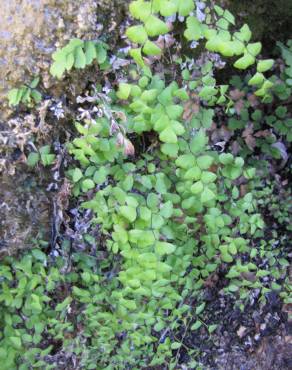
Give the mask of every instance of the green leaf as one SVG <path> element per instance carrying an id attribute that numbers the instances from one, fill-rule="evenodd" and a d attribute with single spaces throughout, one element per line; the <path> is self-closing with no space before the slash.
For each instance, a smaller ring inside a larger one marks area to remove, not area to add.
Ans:
<path id="1" fill-rule="evenodd" d="M 95 186 L 95 182 L 94 184 L 93 180 L 89 179 L 86 179 L 82 181 L 81 185 L 82 191 L 87 192 L 89 190 L 94 188 Z"/>
<path id="2" fill-rule="evenodd" d="M 142 25 L 135 25 L 137 26 L 132 26 L 127 29 L 126 34 L 129 39 L 133 42 L 135 43 L 144 44 L 145 42 L 148 38 L 147 33 L 145 29 Z"/>
<path id="3" fill-rule="evenodd" d="M 147 20 L 148 18 L 151 14 L 151 4 L 150 2 L 146 2 L 143 0 L 138 0 L 136 1 L 132 1 L 130 4 L 129 9 L 131 14 L 134 18 L 139 19 L 143 21 Z"/>
<path id="4" fill-rule="evenodd" d="M 137 216 L 136 209 L 134 207 L 128 206 L 121 206 L 119 210 L 120 214 L 124 217 L 130 222 L 134 222 L 135 221 Z"/>
<path id="5" fill-rule="evenodd" d="M 157 36 L 162 35 L 168 32 L 169 30 L 166 23 L 165 23 L 154 15 L 150 15 L 147 19 L 145 23 L 145 28 L 149 36 L 153 37 Z"/>
<path id="6" fill-rule="evenodd" d="M 81 46 L 76 48 L 74 55 L 75 58 L 74 63 L 75 68 L 81 68 L 81 69 L 85 68 L 86 64 L 86 58 L 83 50 Z"/>
<path id="7" fill-rule="evenodd" d="M 201 177 L 201 181 L 205 184 L 207 184 L 215 181 L 217 177 L 215 173 L 207 171 L 203 171 Z"/>
<path id="8" fill-rule="evenodd" d="M 94 174 L 93 181 L 97 184 L 102 184 L 106 181 L 108 173 L 108 169 L 104 166 L 101 166 L 97 171 L 96 170 Z"/>
<path id="9" fill-rule="evenodd" d="M 75 183 L 79 181 L 83 176 L 82 172 L 79 168 L 75 168 L 72 174 L 72 179 L 74 183 L 75 181 Z"/>
<path id="10" fill-rule="evenodd" d="M 233 15 L 227 10 L 225 10 L 223 16 L 227 21 L 233 25 L 235 25 L 235 19 Z"/>
<path id="11" fill-rule="evenodd" d="M 239 59 L 234 63 L 234 67 L 239 68 L 237 69 L 242 69 L 242 70 L 247 68 L 253 64 L 254 64 L 255 60 L 255 58 L 251 55 L 246 53 L 244 56 Z"/>
<path id="12" fill-rule="evenodd" d="M 131 49 L 129 53 L 130 55 L 135 61 L 139 66 L 143 67 L 145 64 L 143 60 L 141 52 L 141 48 L 137 48 L 135 49 Z"/>
<path id="13" fill-rule="evenodd" d="M 179 12 L 179 16 L 184 16 L 184 17 L 190 14 L 194 8 L 195 7 L 194 2 L 193 0 L 179 0 L 178 11 Z"/>
<path id="14" fill-rule="evenodd" d="M 131 85 L 126 83 L 120 83 L 119 85 L 119 89 L 117 93 L 117 97 L 120 99 L 125 100 L 127 100 L 130 94 L 131 90 Z"/>
<path id="15" fill-rule="evenodd" d="M 258 61 L 257 68 L 257 72 L 263 73 L 269 70 L 273 67 L 274 63 L 274 60 L 272 59 L 268 59 L 266 60 L 262 60 Z"/>
<path id="16" fill-rule="evenodd" d="M 202 170 L 210 168 L 210 167 L 212 164 L 214 159 L 213 158 L 213 157 L 206 155 L 202 156 L 199 156 L 197 159 L 197 164 Z"/>
<path id="17" fill-rule="evenodd" d="M 171 349 L 174 350 L 175 350 L 181 347 L 183 345 L 179 342 L 175 342 L 171 343 Z"/>
<path id="18" fill-rule="evenodd" d="M 208 202 L 214 199 L 215 197 L 216 199 L 216 196 L 213 191 L 206 187 L 205 187 L 202 193 L 201 192 L 201 196 L 200 199 L 202 203 Z"/>
<path id="19" fill-rule="evenodd" d="M 178 157 L 175 162 L 176 166 L 186 169 L 187 169 L 194 166 L 195 164 L 195 159 L 194 155 L 190 154 L 183 154 Z"/>
<path id="20" fill-rule="evenodd" d="M 34 89 L 34 90 L 31 91 L 31 96 L 34 100 L 37 104 L 38 103 L 42 100 L 42 96 L 40 92 L 39 91 Z"/>
<path id="21" fill-rule="evenodd" d="M 172 243 L 162 242 L 159 241 L 156 243 L 155 250 L 159 255 L 172 254 L 175 250 L 176 249 L 175 245 L 171 244 Z"/>
<path id="22" fill-rule="evenodd" d="M 196 17 L 192 16 L 189 16 L 186 21 L 187 27 L 184 33 L 184 36 L 189 40 L 193 40 L 197 41 L 198 40 L 202 37 L 203 33 L 202 30 L 202 26 L 201 24 Z"/>
<path id="23" fill-rule="evenodd" d="M 200 181 L 199 181 L 195 183 L 191 186 L 191 189 L 190 189 L 193 194 L 198 194 L 202 192 L 204 188 L 204 186 L 202 182 Z"/>
<path id="24" fill-rule="evenodd" d="M 66 67 L 66 61 L 65 59 L 61 61 L 57 61 L 52 64 L 50 68 L 50 73 L 53 77 L 57 77 L 59 80 L 62 77 L 65 71 Z"/>
<path id="25" fill-rule="evenodd" d="M 31 154 L 30 152 L 27 158 L 27 162 L 28 166 L 33 167 L 37 164 L 40 158 L 39 154 L 35 152 L 31 152 Z"/>
<path id="26" fill-rule="evenodd" d="M 98 64 L 102 64 L 106 62 L 107 54 L 106 50 L 105 49 L 101 43 L 97 43 L 96 46 L 96 57 Z"/>
<path id="27" fill-rule="evenodd" d="M 197 330 L 202 326 L 202 322 L 198 320 L 191 326 L 191 330 Z"/>
<path id="28" fill-rule="evenodd" d="M 178 10 L 178 4 L 170 0 L 163 0 L 161 3 L 160 10 L 160 14 L 165 17 L 169 17 L 175 14 Z"/>
<path id="29" fill-rule="evenodd" d="M 97 57 L 97 53 L 95 45 L 92 41 L 87 41 L 85 44 L 85 51 L 86 65 L 87 65 L 91 64 L 96 57 Z M 72 62 L 71 69 L 73 65 L 72 60 L 71 59 L 69 66 Z M 68 62 L 68 56 L 67 58 L 67 64 Z M 71 54 L 72 56 L 74 55 L 72 54 Z M 73 59 L 74 61 L 74 58 Z"/>
<path id="30" fill-rule="evenodd" d="M 177 137 L 175 133 L 171 127 L 168 127 L 162 131 L 159 135 L 159 139 L 163 142 L 173 144 L 177 143 Z"/>
<path id="31" fill-rule="evenodd" d="M 149 40 L 147 40 L 143 48 L 143 52 L 147 55 L 152 55 L 157 56 L 155 55 L 160 55 L 162 51 L 161 50 L 156 44 Z"/>
<path id="32" fill-rule="evenodd" d="M 208 139 L 203 129 L 201 129 L 193 138 L 191 141 L 190 146 L 192 153 L 198 153 L 204 150 L 206 145 L 208 141 Z"/>
<path id="33" fill-rule="evenodd" d="M 203 303 L 199 305 L 196 309 L 195 313 L 197 314 L 195 315 L 198 315 L 202 313 L 204 309 L 206 304 L 205 303 L 204 301 Z"/>
<path id="34" fill-rule="evenodd" d="M 261 85 L 263 82 L 265 78 L 263 74 L 258 72 L 248 81 L 248 85 L 252 85 L 250 86 L 257 85 Z"/>
<path id="35" fill-rule="evenodd" d="M 165 218 L 170 218 L 172 216 L 173 210 L 173 205 L 171 201 L 167 201 L 161 208 L 160 211 L 160 215 L 164 217 Z"/>
<path id="36" fill-rule="evenodd" d="M 222 16 L 224 13 L 224 11 L 220 6 L 214 5 L 214 9 L 218 16 Z"/>
<path id="37" fill-rule="evenodd" d="M 161 150 L 163 154 L 170 156 L 168 157 L 176 158 L 178 154 L 178 151 L 179 149 L 177 144 L 173 144 L 167 143 L 161 145 Z"/>
<path id="38" fill-rule="evenodd" d="M 39 82 L 40 78 L 41 77 L 37 77 L 33 79 L 29 86 L 30 86 L 31 90 L 32 89 L 36 88 Z"/>
<path id="39" fill-rule="evenodd" d="M 20 337 L 12 336 L 10 338 L 9 336 L 9 340 L 13 346 L 15 348 L 19 350 L 21 349 L 22 345 L 21 339 Z"/>
<path id="40" fill-rule="evenodd" d="M 252 54 L 252 56 L 256 57 L 260 52 L 262 48 L 262 44 L 259 42 L 255 43 L 251 43 L 247 45 L 247 49 L 250 54 Z"/>
<path id="41" fill-rule="evenodd" d="M 41 154 L 41 161 L 44 166 L 48 166 L 52 164 L 53 163 L 55 159 L 55 155 L 53 154 Z"/>
<path id="42" fill-rule="evenodd" d="M 252 34 L 248 25 L 246 24 L 245 24 L 241 27 L 240 32 L 234 34 L 242 41 L 249 42 L 251 38 Z"/>

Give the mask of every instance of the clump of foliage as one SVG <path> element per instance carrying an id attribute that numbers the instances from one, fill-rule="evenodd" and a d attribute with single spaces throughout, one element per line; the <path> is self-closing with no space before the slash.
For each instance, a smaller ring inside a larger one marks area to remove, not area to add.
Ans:
<path id="1" fill-rule="evenodd" d="M 231 116 L 237 108 L 227 85 L 218 85 L 214 76 L 216 65 L 210 58 L 201 63 L 181 65 L 175 82 L 168 73 L 157 73 L 147 65 L 147 58 L 159 57 L 164 52 L 155 39 L 170 32 L 168 17 L 185 20 L 184 37 L 190 42 L 206 40 L 205 49 L 235 59 L 234 67 L 242 71 L 256 64 L 254 74 L 246 78 L 245 87 L 264 102 L 272 100 L 273 79 L 263 75 L 275 65 L 271 59 L 257 60 L 262 44 L 250 41 L 252 36 L 247 24 L 233 33 L 229 29 L 236 26 L 233 14 L 215 5 L 212 13 L 199 13 L 192 0 L 137 0 L 130 3 L 130 13 L 139 23 L 129 27 L 126 33 L 133 45 L 130 54 L 138 66 L 108 97 L 96 90 L 93 100 L 98 112 L 98 118 L 75 121 L 77 137 L 66 146 L 76 162 L 66 173 L 72 183 L 74 196 L 79 198 L 81 208 L 92 212 L 92 225 L 98 224 L 100 234 L 97 258 L 83 252 L 75 253 L 67 264 L 59 257 L 54 263 L 38 250 L 33 250 L 15 264 L 10 257 L 2 267 L 4 272 L 0 298 L 3 307 L 1 321 L 5 329 L 1 340 L 1 358 L 9 354 L 11 368 L 23 358 L 20 370 L 32 365 L 50 367 L 48 360 L 53 348 L 40 349 L 41 335 L 50 337 L 52 341 L 61 341 L 62 350 L 72 354 L 84 369 L 148 368 L 162 365 L 172 369 L 177 368 L 184 339 L 180 331 L 205 331 L 210 337 L 218 328 L 219 322 L 204 324 L 205 299 L 202 293 L 205 281 L 223 265 L 229 282 L 223 290 L 238 297 L 241 310 L 251 289 L 262 289 L 261 301 L 265 300 L 265 293 L 276 289 L 288 303 L 290 283 L 279 284 L 288 266 L 287 260 L 280 255 L 281 251 L 269 250 L 264 239 L 265 224 L 259 208 L 259 194 L 254 191 L 258 170 L 244 150 L 235 154 L 226 149 L 218 151 L 210 140 L 217 112 L 226 109 L 229 130 L 244 129 L 249 118 L 249 109 L 242 109 L 240 120 Z M 101 66 L 106 60 L 104 44 L 74 40 L 53 55 L 52 75 L 60 78 L 73 67 L 82 68 L 96 60 Z M 55 158 L 47 145 L 29 157 L 31 166 L 41 160 L 44 165 L 50 165 Z M 188 368 L 198 368 L 199 364 L 194 359 L 198 349 L 190 348 Z M 271 271 L 257 263 L 258 258 L 267 257 Z M 254 111 L 251 116 L 261 128 L 261 112 Z M 278 119 L 286 117 L 281 107 L 275 113 Z M 91 234 L 84 234 L 84 238 L 89 244 L 93 242 Z M 32 323 L 27 326 L 22 315 L 27 316 Z M 13 290 L 14 275 L 20 281 Z M 282 128 L 279 122 L 279 135 L 286 135 Z M 34 326 L 36 322 L 43 323 L 39 329 Z M 69 250 L 64 247 L 63 254 L 67 256 Z M 24 348 L 28 354 L 20 356 Z M 15 308 L 23 313 L 15 314 Z M 39 270 L 38 278 L 33 276 Z"/>
<path id="2" fill-rule="evenodd" d="M 31 106 L 34 101 L 34 103 L 38 103 L 41 101 L 42 97 L 41 93 L 36 89 L 37 86 L 39 82 L 39 77 L 36 77 L 28 86 L 24 85 L 23 85 L 19 88 L 13 88 L 8 94 L 9 105 L 12 106 L 16 106 L 22 103 L 26 105 Z"/>
<path id="3" fill-rule="evenodd" d="M 50 69 L 50 73 L 54 76 L 60 79 L 64 75 L 65 71 L 70 71 L 73 67 L 79 69 L 83 69 L 87 66 L 91 64 L 96 60 L 101 67 L 106 61 L 107 53 L 106 51 L 107 45 L 99 41 L 83 41 L 79 39 L 72 39 L 66 46 L 54 52 L 52 57 L 54 61 Z"/>

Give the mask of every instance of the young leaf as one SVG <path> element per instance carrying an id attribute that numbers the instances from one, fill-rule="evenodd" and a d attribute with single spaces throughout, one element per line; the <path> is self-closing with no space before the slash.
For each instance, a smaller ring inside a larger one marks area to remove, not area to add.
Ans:
<path id="1" fill-rule="evenodd" d="M 85 44 L 85 49 L 86 65 L 90 65 L 97 56 L 97 53 L 95 45 L 92 41 L 87 41 Z M 74 55 L 72 54 L 71 54 L 72 56 Z M 68 63 L 68 58 L 67 61 Z M 71 67 L 72 69 L 72 66 Z"/>
<path id="2" fill-rule="evenodd" d="M 258 63 L 257 68 L 257 72 L 263 73 L 269 70 L 273 67 L 274 63 L 274 60 L 270 59 L 266 59 L 268 60 L 260 60 Z"/>
<path id="3" fill-rule="evenodd" d="M 179 12 L 179 16 L 184 16 L 184 17 L 190 14 L 194 8 L 195 7 L 194 2 L 193 0 L 179 0 L 178 10 Z"/>
<path id="4" fill-rule="evenodd" d="M 158 241 L 156 244 L 155 249 L 155 250 L 159 255 L 172 254 L 175 250 L 176 249 L 175 245 L 174 245 L 170 243 Z"/>
<path id="5" fill-rule="evenodd" d="M 205 187 L 202 193 L 201 192 L 201 196 L 200 199 L 202 203 L 204 203 L 214 199 L 216 197 L 212 190 L 208 189 L 210 188 Z"/>
<path id="6" fill-rule="evenodd" d="M 77 47 L 74 54 L 75 58 L 74 63 L 75 68 L 79 68 L 83 69 L 86 65 L 86 58 L 83 50 L 81 46 L 79 47 Z"/>
<path id="7" fill-rule="evenodd" d="M 126 34 L 127 36 L 132 42 L 142 44 L 146 41 L 148 37 L 145 28 L 141 25 L 135 25 L 137 26 L 132 26 L 127 29 Z"/>
<path id="8" fill-rule="evenodd" d="M 134 222 L 137 216 L 136 209 L 134 207 L 128 206 L 121 206 L 119 210 L 119 211 L 123 217 L 124 217 L 130 222 Z"/>
<path id="9" fill-rule="evenodd" d="M 247 45 L 247 49 L 250 54 L 252 54 L 252 56 L 256 57 L 260 52 L 262 48 L 262 44 L 259 42 L 255 43 L 251 43 Z"/>
<path id="10" fill-rule="evenodd" d="M 254 64 L 255 60 L 255 58 L 251 55 L 246 53 L 244 56 L 239 59 L 234 63 L 234 67 L 239 68 L 237 69 L 242 69 L 242 70 L 247 68 L 253 64 Z"/>
<path id="11" fill-rule="evenodd" d="M 131 91 L 131 85 L 126 83 L 120 83 L 119 85 L 119 89 L 117 93 L 117 97 L 120 99 L 124 100 L 128 99 L 129 96 Z"/>
<path id="12" fill-rule="evenodd" d="M 186 21 L 187 27 L 184 33 L 184 36 L 189 40 L 195 40 L 195 41 L 199 40 L 202 36 L 203 32 L 202 31 L 202 26 L 201 24 L 196 17 L 192 16 L 189 16 Z"/>
<path id="13" fill-rule="evenodd" d="M 155 55 L 153 56 L 159 55 L 161 54 L 161 50 L 156 44 L 149 40 L 147 40 L 143 48 L 143 52 L 147 55 Z"/>
<path id="14" fill-rule="evenodd" d="M 145 27 L 148 35 L 152 37 L 162 35 L 168 32 L 169 30 L 166 24 L 161 20 L 155 16 L 154 15 L 150 15 L 147 19 L 145 23 Z"/>
<path id="15" fill-rule="evenodd" d="M 83 176 L 82 172 L 79 168 L 75 168 L 72 174 L 72 179 L 74 183 L 75 181 L 75 183 L 79 181 Z"/>
<path id="16" fill-rule="evenodd" d="M 166 127 L 159 135 L 159 139 L 163 142 L 173 144 L 177 143 L 177 137 L 175 133 L 171 127 Z"/>
<path id="17" fill-rule="evenodd" d="M 141 48 L 137 48 L 135 49 L 131 49 L 129 53 L 130 55 L 140 67 L 143 67 L 145 64 L 143 60 L 141 52 Z"/>
<path id="18" fill-rule="evenodd" d="M 248 85 L 252 85 L 250 86 L 257 85 L 261 85 L 263 82 L 265 78 L 263 74 L 258 72 L 248 81 Z"/>

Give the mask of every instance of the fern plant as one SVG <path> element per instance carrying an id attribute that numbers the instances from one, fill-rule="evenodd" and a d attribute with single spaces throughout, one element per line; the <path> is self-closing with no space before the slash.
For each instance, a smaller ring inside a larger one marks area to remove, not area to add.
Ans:
<path id="1" fill-rule="evenodd" d="M 60 49 L 53 53 L 52 57 L 54 61 L 50 69 L 50 73 L 55 77 L 60 78 L 64 75 L 65 71 L 70 71 L 74 67 L 78 69 L 83 69 L 87 66 L 91 64 L 95 59 L 100 66 L 105 63 L 107 55 L 106 48 L 106 44 L 99 41 L 83 41 L 79 39 L 72 39 L 66 46 Z"/>

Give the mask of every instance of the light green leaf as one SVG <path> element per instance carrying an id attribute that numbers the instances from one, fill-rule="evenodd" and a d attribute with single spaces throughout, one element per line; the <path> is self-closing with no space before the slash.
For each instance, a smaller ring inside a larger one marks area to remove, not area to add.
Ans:
<path id="1" fill-rule="evenodd" d="M 143 52 L 147 55 L 152 55 L 157 56 L 155 55 L 160 55 L 162 51 L 161 50 L 155 43 L 149 40 L 147 40 L 143 48 Z"/>
<path id="2" fill-rule="evenodd" d="M 161 2 L 160 11 L 161 15 L 165 17 L 169 17 L 175 14 L 178 10 L 178 5 L 177 3 L 170 0 L 162 0 Z"/>
<path id="3" fill-rule="evenodd" d="M 179 16 L 184 16 L 184 17 L 190 14 L 190 13 L 194 8 L 195 7 L 194 2 L 193 0 L 179 0 L 178 10 L 179 12 Z"/>
<path id="4" fill-rule="evenodd" d="M 131 85 L 126 83 L 120 83 L 119 85 L 119 89 L 117 93 L 117 97 L 120 99 L 125 100 L 127 100 L 130 94 L 131 90 Z"/>
<path id="5" fill-rule="evenodd" d="M 167 242 L 161 242 L 159 241 L 156 243 L 155 250 L 159 255 L 172 254 L 175 250 L 176 249 L 175 245 L 172 244 Z"/>
<path id="6" fill-rule="evenodd" d="M 216 196 L 213 191 L 206 187 L 205 187 L 202 193 L 201 192 L 201 196 L 200 199 L 202 203 L 208 202 L 214 199 Z"/>
<path id="7" fill-rule="evenodd" d="M 165 22 L 164 22 L 155 16 L 154 15 L 150 15 L 147 19 L 145 23 L 145 28 L 149 36 L 153 37 L 165 34 L 166 33 L 169 31 L 168 27 Z"/>
<path id="8" fill-rule="evenodd" d="M 184 36 L 189 40 L 199 40 L 202 36 L 203 35 L 202 26 L 201 24 L 196 17 L 192 16 L 189 16 L 186 21 L 187 27 L 184 33 Z"/>
<path id="9" fill-rule="evenodd" d="M 203 129 L 201 129 L 193 138 L 191 141 L 190 146 L 192 153 L 198 153 L 204 150 L 206 145 L 208 141 L 208 139 Z"/>
<path id="10" fill-rule="evenodd" d="M 148 37 L 145 28 L 141 25 L 135 25 L 137 26 L 132 26 L 127 29 L 126 34 L 129 39 L 133 42 L 135 43 L 144 44 Z"/>
<path id="11" fill-rule="evenodd" d="M 31 154 L 30 152 L 27 158 L 27 162 L 28 166 L 33 167 L 37 164 L 40 158 L 39 154 L 35 152 L 31 152 Z"/>
<path id="12" fill-rule="evenodd" d="M 159 135 L 159 139 L 163 142 L 173 144 L 177 143 L 177 137 L 175 133 L 171 127 L 166 127 Z"/>
<path id="13" fill-rule="evenodd" d="M 195 315 L 198 315 L 202 313 L 204 309 L 206 304 L 205 303 L 204 301 L 203 303 L 199 305 L 196 309 L 195 313 L 197 314 Z"/>
<path id="14" fill-rule="evenodd" d="M 191 186 L 191 192 L 194 194 L 198 194 L 202 192 L 204 188 L 204 186 L 202 182 L 200 181 L 199 181 L 195 183 Z"/>
<path id="15" fill-rule="evenodd" d="M 183 154 L 178 157 L 175 162 L 176 166 L 186 169 L 187 169 L 194 166 L 195 164 L 195 159 L 194 155 L 190 154 Z"/>
<path id="16" fill-rule="evenodd" d="M 135 49 L 131 49 L 129 53 L 130 55 L 135 61 L 139 66 L 143 67 L 145 64 L 143 60 L 141 52 L 141 48 L 137 48 Z"/>
<path id="17" fill-rule="evenodd" d="M 128 206 L 121 206 L 119 209 L 120 214 L 130 222 L 134 222 L 135 221 L 137 216 L 136 209 L 134 207 Z"/>
<path id="18" fill-rule="evenodd" d="M 239 59 L 234 63 L 234 67 L 235 67 L 239 69 L 245 69 L 252 65 L 255 62 L 255 58 L 251 55 L 246 53 L 244 56 Z"/>
<path id="19" fill-rule="evenodd" d="M 129 9 L 131 14 L 134 18 L 139 19 L 143 21 L 147 20 L 148 18 L 151 14 L 151 3 L 147 1 L 146 3 L 144 0 L 138 0 L 136 1 L 132 1 L 130 4 Z"/>
<path id="20" fill-rule="evenodd" d="M 213 157 L 206 155 L 202 156 L 199 156 L 197 159 L 197 164 L 202 170 L 207 169 L 212 165 L 214 159 L 213 158 Z"/>
<path id="21" fill-rule="evenodd" d="M 263 73 L 269 70 L 273 67 L 274 63 L 274 60 L 272 59 L 268 59 L 266 60 L 262 60 L 258 61 L 257 70 L 257 72 Z"/>
<path id="22" fill-rule="evenodd" d="M 93 61 L 97 56 L 96 48 L 94 43 L 91 41 L 87 41 L 85 44 L 85 50 L 86 64 L 88 65 L 92 63 Z M 73 62 L 71 66 L 69 69 L 71 69 L 73 65 Z M 67 64 L 68 64 L 68 56 L 67 58 Z M 68 54 L 73 56 L 72 52 L 71 54 Z M 67 65 L 67 69 L 68 69 L 68 65 Z M 73 60 L 74 62 L 74 57 Z"/>
<path id="23" fill-rule="evenodd" d="M 262 44 L 259 42 L 255 43 L 251 43 L 247 45 L 247 49 L 249 53 L 253 55 L 255 57 L 259 54 L 262 48 Z"/>
<path id="24" fill-rule="evenodd" d="M 82 47 L 77 47 L 74 54 L 75 60 L 74 59 L 74 64 L 75 68 L 81 68 L 81 69 L 85 68 L 86 64 L 86 58 L 83 50 Z"/>
<path id="25" fill-rule="evenodd" d="M 83 175 L 82 171 L 78 168 L 76 168 L 73 170 L 72 177 L 73 182 L 75 182 L 75 183 L 79 181 L 83 176 Z"/>
<path id="26" fill-rule="evenodd" d="M 250 86 L 257 85 L 261 85 L 263 82 L 265 78 L 263 74 L 258 72 L 248 81 L 248 85 L 252 85 Z"/>

